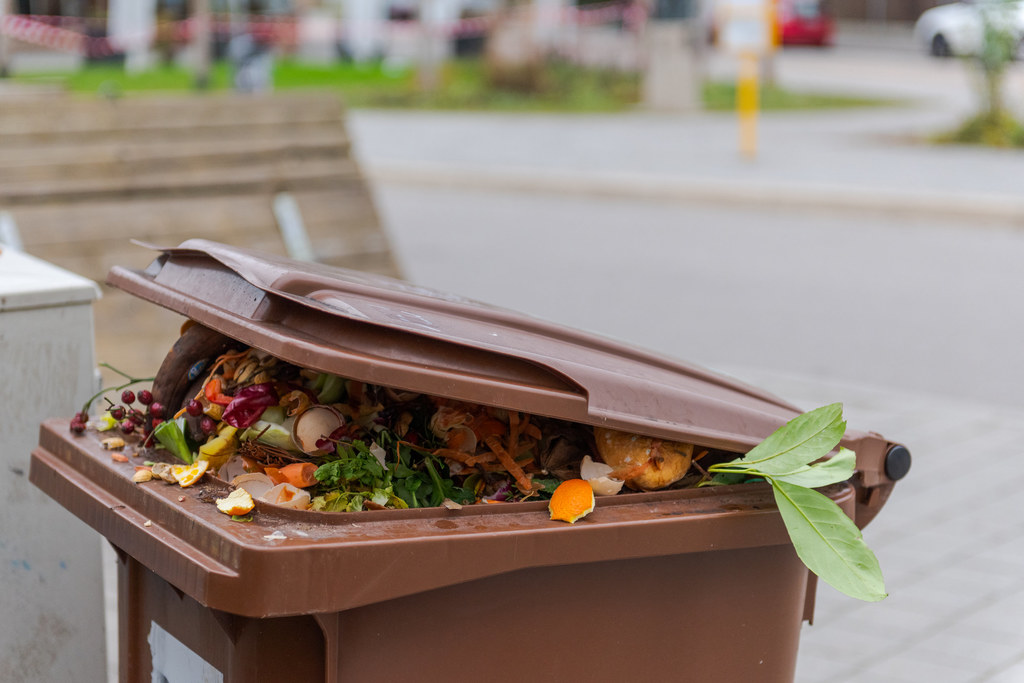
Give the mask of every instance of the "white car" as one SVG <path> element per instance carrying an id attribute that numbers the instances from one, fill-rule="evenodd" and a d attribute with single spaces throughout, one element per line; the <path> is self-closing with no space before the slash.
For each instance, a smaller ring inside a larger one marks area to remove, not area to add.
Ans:
<path id="1" fill-rule="evenodd" d="M 922 13 L 914 27 L 915 39 L 933 55 L 941 57 L 956 56 L 971 56 L 979 53 L 983 42 L 984 30 L 983 15 L 989 12 L 993 22 L 1005 25 L 1014 37 L 1018 55 L 1024 34 L 1024 2 L 1000 0 L 963 0 L 932 8 Z"/>

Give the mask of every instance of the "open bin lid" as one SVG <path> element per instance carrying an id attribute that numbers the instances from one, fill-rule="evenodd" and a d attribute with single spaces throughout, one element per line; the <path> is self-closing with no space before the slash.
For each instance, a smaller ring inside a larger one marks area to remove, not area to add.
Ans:
<path id="1" fill-rule="evenodd" d="M 179 313 L 221 333 L 296 364 L 371 383 L 703 445 L 743 451 L 800 411 L 779 398 L 701 369 L 595 336 L 550 324 L 531 317 L 386 278 L 278 258 L 203 240 L 188 240 L 178 248 L 168 249 L 143 273 L 115 267 L 108 276 L 108 283 Z"/>
<path id="2" fill-rule="evenodd" d="M 802 411 L 776 396 L 696 366 L 514 312 L 384 277 L 273 256 L 195 238 L 163 252 L 144 272 L 114 266 L 107 283 L 180 314 L 236 340 L 298 365 L 371 383 L 741 453 L 745 452 Z M 886 470 L 886 455 L 893 446 L 878 435 L 848 432 L 843 444 L 856 452 L 861 486 L 880 487 L 893 482 Z M 870 516 L 882 505 L 877 501 Z"/>
<path id="3" fill-rule="evenodd" d="M 389 279 L 269 256 L 202 240 L 189 240 L 176 249 L 166 249 L 144 274 L 113 268 L 107 282 L 186 316 L 210 328 L 296 364 L 370 383 L 713 447 L 744 451 L 799 412 L 796 407 L 768 394 L 686 364 L 645 353 L 616 342 L 550 324 L 531 317 Z"/>

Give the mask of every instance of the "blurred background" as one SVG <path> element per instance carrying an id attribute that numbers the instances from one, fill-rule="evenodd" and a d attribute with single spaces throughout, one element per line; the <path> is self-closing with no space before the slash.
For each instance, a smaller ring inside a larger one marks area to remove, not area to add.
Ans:
<path id="1" fill-rule="evenodd" d="M 1017 61 L 1024 35 L 1021 3 L 981 0 L 938 5 L 934 0 L 610 0 L 228 0 L 0 0 L 0 241 L 101 283 L 112 264 L 144 268 L 153 253 L 131 239 L 166 247 L 196 236 L 388 275 L 624 340 L 724 372 L 780 394 L 806 408 L 842 400 L 851 428 L 879 431 L 914 452 L 915 467 L 865 534 L 888 579 L 889 599 L 863 606 L 821 585 L 814 625 L 804 627 L 797 681 L 1024 681 L 1024 491 L 1020 298 L 1024 288 L 1024 68 Z M 105 287 L 95 310 L 97 357 L 139 377 L 153 374 L 177 335 L 180 319 Z"/>

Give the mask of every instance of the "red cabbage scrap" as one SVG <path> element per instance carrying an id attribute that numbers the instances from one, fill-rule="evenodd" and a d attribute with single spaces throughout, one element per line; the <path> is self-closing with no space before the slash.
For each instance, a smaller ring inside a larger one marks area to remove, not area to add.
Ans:
<path id="1" fill-rule="evenodd" d="M 260 419 L 265 409 L 277 405 L 279 400 L 276 392 L 273 383 L 263 383 L 248 386 L 239 390 L 231 402 L 225 409 L 222 417 L 222 421 L 238 429 L 244 429 L 249 427 Z"/>

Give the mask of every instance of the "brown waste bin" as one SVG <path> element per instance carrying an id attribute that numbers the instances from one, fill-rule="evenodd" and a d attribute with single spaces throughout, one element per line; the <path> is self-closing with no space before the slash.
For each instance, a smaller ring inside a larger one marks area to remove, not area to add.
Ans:
<path id="1" fill-rule="evenodd" d="M 44 422 L 30 480 L 106 537 L 119 553 L 120 681 L 298 681 L 603 680 L 792 681 L 801 624 L 812 617 L 815 582 L 793 550 L 768 486 L 761 484 L 623 494 L 600 498 L 595 512 L 572 526 L 549 520 L 546 502 L 333 513 L 291 510 L 260 504 L 251 523 L 234 522 L 210 504 L 229 487 L 210 477 L 190 488 L 133 484 L 133 463 L 114 462 L 95 436 L 69 434 L 66 418 Z M 114 268 L 108 282 L 197 322 L 168 355 L 153 386 L 167 404 L 181 405 L 186 389 L 181 371 L 233 339 L 296 365 L 375 384 L 743 453 L 800 411 L 776 397 L 693 366 L 552 324 L 391 280 L 265 256 L 198 239 L 161 254 L 144 273 Z M 843 443 L 857 452 L 856 477 L 825 491 L 862 527 L 879 511 L 905 467 L 906 450 L 874 433 L 847 433 Z"/>

